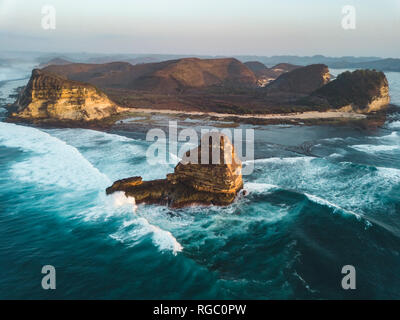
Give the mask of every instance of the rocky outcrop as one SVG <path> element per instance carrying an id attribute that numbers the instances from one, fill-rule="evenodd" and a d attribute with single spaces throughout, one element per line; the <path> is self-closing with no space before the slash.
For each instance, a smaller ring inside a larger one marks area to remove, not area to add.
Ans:
<path id="1" fill-rule="evenodd" d="M 167 205 L 174 208 L 178 208 L 194 204 L 211 205 L 228 205 L 234 201 L 238 193 L 243 187 L 242 175 L 241 173 L 242 165 L 236 154 L 232 145 L 227 136 L 217 133 L 211 133 L 203 136 L 199 147 L 192 150 L 188 151 L 182 160 L 175 168 L 174 173 L 168 174 L 166 179 L 150 181 L 142 181 L 142 177 L 135 177 L 118 181 L 106 190 L 107 194 L 111 194 L 118 191 L 123 191 L 129 197 L 135 197 L 136 203 L 159 204 Z"/>
<path id="2" fill-rule="evenodd" d="M 278 94 L 282 93 L 301 94 L 309 94 L 328 83 L 330 80 L 330 75 L 329 70 L 327 66 L 322 64 L 315 64 L 307 66 L 304 67 L 296 68 L 290 72 L 284 73 L 275 80 L 265 87 L 267 94 Z"/>
<path id="3" fill-rule="evenodd" d="M 95 87 L 91 85 L 75 81 L 71 81 L 54 74 L 35 69 L 27 85 L 20 94 L 17 100 L 11 108 L 9 117 L 24 120 L 44 120 L 85 122 L 99 120 L 115 115 L 125 110 L 108 99 L 106 95 Z"/>
<path id="4" fill-rule="evenodd" d="M 350 111 L 364 113 L 368 113 L 380 110 L 385 109 L 390 102 L 389 87 L 387 79 L 383 72 L 379 72 L 374 70 L 358 70 L 351 72 L 345 72 L 341 74 L 333 81 L 321 88 L 317 90 L 308 98 L 308 102 L 316 105 L 325 107 L 327 109 L 332 109 L 344 111 Z"/>

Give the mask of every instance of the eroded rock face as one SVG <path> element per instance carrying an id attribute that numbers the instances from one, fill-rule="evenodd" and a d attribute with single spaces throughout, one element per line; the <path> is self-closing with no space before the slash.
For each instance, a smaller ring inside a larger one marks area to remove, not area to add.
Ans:
<path id="1" fill-rule="evenodd" d="M 308 100 L 315 104 L 325 105 L 329 108 L 344 111 L 351 111 L 363 113 L 368 113 L 385 109 L 390 102 L 389 87 L 387 79 L 384 73 L 373 70 L 357 70 L 352 72 L 345 72 L 339 75 L 336 79 L 314 92 Z"/>
<path id="2" fill-rule="evenodd" d="M 241 173 L 242 165 L 240 160 L 237 156 L 232 145 L 227 136 L 219 133 L 210 133 L 202 137 L 200 146 L 187 152 L 184 158 L 175 168 L 174 173 L 169 174 L 166 179 L 142 182 L 141 177 L 136 177 L 115 182 L 111 187 L 106 190 L 107 194 L 111 194 L 118 191 L 123 191 L 129 197 L 134 197 L 137 203 L 162 204 L 177 208 L 194 204 L 213 205 L 228 205 L 234 201 L 238 193 L 243 187 L 242 175 Z"/>
<path id="3" fill-rule="evenodd" d="M 75 81 L 71 81 L 54 74 L 35 69 L 28 84 L 21 93 L 14 105 L 10 117 L 13 118 L 32 120 L 48 119 L 62 121 L 87 121 L 100 120 L 114 115 L 124 110 L 108 99 L 106 95 L 95 87 L 91 85 Z"/>

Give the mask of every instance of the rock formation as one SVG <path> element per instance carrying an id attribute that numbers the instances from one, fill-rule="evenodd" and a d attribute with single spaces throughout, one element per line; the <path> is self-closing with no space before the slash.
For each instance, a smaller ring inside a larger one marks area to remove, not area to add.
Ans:
<path id="1" fill-rule="evenodd" d="M 20 94 L 17 100 L 11 108 L 9 117 L 24 120 L 43 120 L 66 121 L 86 121 L 100 120 L 115 115 L 124 110 L 111 101 L 105 94 L 92 85 L 69 80 L 54 74 L 35 69 L 27 85 Z"/>
<path id="2" fill-rule="evenodd" d="M 312 94 L 308 100 L 309 102 L 326 108 L 344 111 L 352 111 L 356 112 L 367 113 L 384 109 L 390 103 L 389 88 L 387 79 L 383 72 L 379 72 L 374 70 L 357 70 L 352 72 L 347 71 L 341 74 L 334 80 L 328 84 L 317 90 Z"/>
<path id="3" fill-rule="evenodd" d="M 174 173 L 168 174 L 166 179 L 143 182 L 141 177 L 135 177 L 118 181 L 106 190 L 107 194 L 111 194 L 118 191 L 123 191 L 127 196 L 135 198 L 136 203 L 159 204 L 167 205 L 174 208 L 178 208 L 194 204 L 211 205 L 228 205 L 234 201 L 238 193 L 243 187 L 242 175 L 241 174 L 242 165 L 236 154 L 232 145 L 227 136 L 216 132 L 207 134 L 202 137 L 200 146 L 187 152 L 182 160 L 175 168 Z"/>

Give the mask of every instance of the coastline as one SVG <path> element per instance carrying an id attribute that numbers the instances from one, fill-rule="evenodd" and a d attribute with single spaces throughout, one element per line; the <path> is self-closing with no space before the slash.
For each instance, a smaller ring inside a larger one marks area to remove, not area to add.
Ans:
<path id="1" fill-rule="evenodd" d="M 147 113 L 152 114 L 152 113 L 172 115 L 176 115 L 207 116 L 219 118 L 228 118 L 251 119 L 257 119 L 274 120 L 278 119 L 285 120 L 301 120 L 324 119 L 349 119 L 353 120 L 366 119 L 367 115 L 358 113 L 338 111 L 326 111 L 322 112 L 316 111 L 309 111 L 300 113 L 260 114 L 235 114 L 212 112 L 190 111 L 181 111 L 166 109 L 157 109 L 137 108 L 133 108 L 130 112 L 139 113 Z"/>
<path id="2" fill-rule="evenodd" d="M 2 121 L 14 123 L 23 123 L 39 127 L 50 128 L 83 128 L 104 131 L 117 127 L 123 128 L 128 127 L 139 122 L 146 123 L 151 120 L 152 115 L 161 115 L 179 120 L 183 120 L 187 118 L 209 120 L 221 122 L 221 126 L 225 122 L 234 122 L 237 126 L 241 123 L 255 125 L 303 125 L 307 126 L 318 125 L 336 125 L 351 124 L 364 127 L 375 127 L 380 126 L 385 122 L 387 113 L 391 110 L 384 110 L 366 115 L 364 114 L 340 111 L 327 111 L 323 112 L 313 111 L 298 113 L 264 114 L 233 114 L 212 112 L 190 111 L 182 111 L 166 109 L 136 108 L 131 109 L 101 120 L 89 121 L 70 121 L 66 120 L 62 121 L 53 119 L 31 119 L 7 116 Z M 146 117 L 144 119 L 129 121 L 131 117 Z"/>

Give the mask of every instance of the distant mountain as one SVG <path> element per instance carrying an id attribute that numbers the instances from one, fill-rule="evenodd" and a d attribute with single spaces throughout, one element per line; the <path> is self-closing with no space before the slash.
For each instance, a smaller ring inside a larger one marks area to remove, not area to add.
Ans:
<path id="1" fill-rule="evenodd" d="M 323 55 L 305 56 L 286 55 L 264 56 L 255 56 L 239 55 L 233 57 L 244 63 L 248 63 L 257 62 L 269 68 L 281 63 L 303 66 L 314 64 L 324 64 L 331 68 L 364 68 L 375 69 L 383 71 L 400 71 L 399 62 L 400 59 L 373 57 L 357 57 L 353 56 L 329 57 Z M 122 62 L 127 62 L 133 65 L 145 63 L 152 63 L 189 58 L 209 59 L 226 58 L 226 56 L 191 55 L 155 54 L 116 54 L 112 55 L 102 54 L 76 53 L 70 53 L 66 54 L 60 53 L 54 53 L 52 54 L 43 55 L 38 58 L 39 64 L 43 64 L 54 58 L 59 58 L 73 62 L 96 64 L 104 64 L 117 61 Z"/>
<path id="2" fill-rule="evenodd" d="M 397 59 L 390 58 L 386 59 L 383 59 L 371 61 L 363 62 L 356 62 L 358 63 L 345 61 L 333 63 L 331 65 L 332 68 L 336 68 L 367 69 L 373 69 L 381 71 L 391 71 L 400 72 L 400 59 Z"/>
<path id="3" fill-rule="evenodd" d="M 338 63 L 344 62 L 351 63 L 359 63 L 373 61 L 382 60 L 378 57 L 355 57 L 351 56 L 337 57 L 327 57 L 322 55 L 306 56 L 300 56 L 282 55 L 280 56 L 273 56 L 269 57 L 263 56 L 236 56 L 236 58 L 243 62 L 252 61 L 258 61 L 268 66 L 273 66 L 280 63 L 286 63 L 290 64 L 299 65 L 324 64 L 330 67 L 334 67 L 333 64 Z"/>
<path id="4" fill-rule="evenodd" d="M 44 68 L 51 65 L 62 65 L 71 64 L 72 62 L 62 58 L 54 58 L 49 61 L 41 64 L 40 63 L 39 68 Z"/>
<path id="5" fill-rule="evenodd" d="M 254 86 L 256 83 L 256 77 L 252 71 L 245 65 L 239 61 L 232 58 L 220 59 L 210 59 L 186 58 L 185 59 L 173 60 L 157 63 L 153 63 L 133 65 L 125 62 L 116 62 L 105 64 L 77 64 L 50 66 L 43 70 L 64 76 L 71 80 L 87 82 L 103 88 L 118 88 L 156 92 L 171 93 L 181 92 L 187 89 L 194 88 L 200 88 L 214 86 Z"/>

